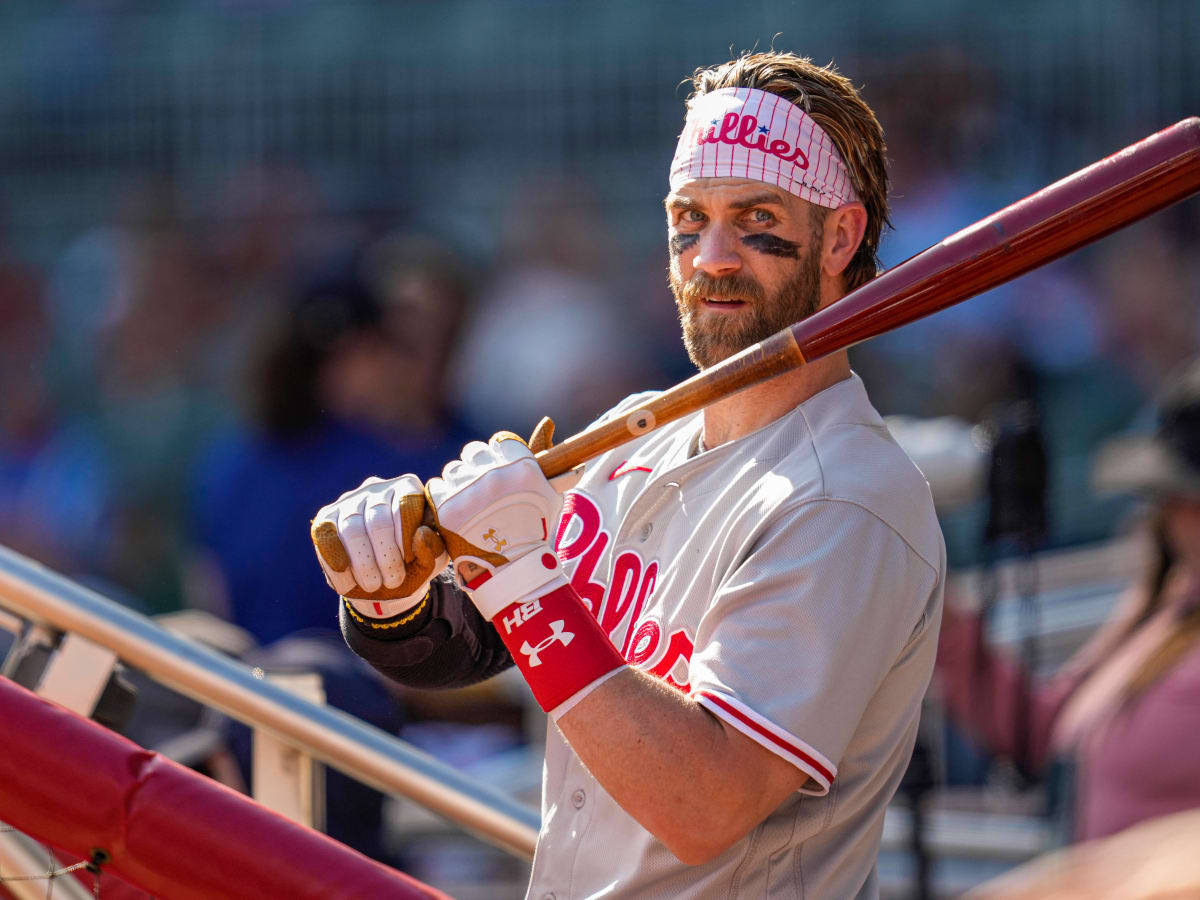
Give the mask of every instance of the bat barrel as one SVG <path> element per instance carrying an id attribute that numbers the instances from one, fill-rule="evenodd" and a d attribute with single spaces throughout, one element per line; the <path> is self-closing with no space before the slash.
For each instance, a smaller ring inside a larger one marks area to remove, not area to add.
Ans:
<path id="1" fill-rule="evenodd" d="M 1200 117 L 1184 120 L 1087 167 L 974 224 L 900 264 L 820 312 L 790 327 L 804 358 L 811 361 L 911 322 L 1013 279 L 1200 191 Z"/>

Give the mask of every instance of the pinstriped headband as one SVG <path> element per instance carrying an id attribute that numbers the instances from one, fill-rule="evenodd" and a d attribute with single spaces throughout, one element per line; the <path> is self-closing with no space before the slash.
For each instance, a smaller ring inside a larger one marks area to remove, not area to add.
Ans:
<path id="1" fill-rule="evenodd" d="M 692 180 L 709 177 L 741 177 L 773 184 L 796 196 L 823 207 L 834 208 L 859 199 L 843 161 L 827 134 L 798 106 L 775 94 L 751 88 L 725 88 L 697 97 L 689 111 L 670 170 L 670 186 L 673 191 Z"/>

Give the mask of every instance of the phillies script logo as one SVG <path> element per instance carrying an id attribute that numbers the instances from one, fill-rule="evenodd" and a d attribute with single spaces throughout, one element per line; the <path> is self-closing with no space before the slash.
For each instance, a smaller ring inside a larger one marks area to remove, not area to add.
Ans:
<path id="1" fill-rule="evenodd" d="M 779 139 L 768 141 L 769 127 L 760 126 L 755 116 L 730 112 L 725 114 L 719 126 L 716 120 L 712 120 L 710 127 L 706 129 L 702 126 L 695 130 L 695 144 L 705 144 L 722 143 L 754 149 L 779 158 L 785 162 L 790 162 L 805 170 L 809 167 L 809 160 L 798 145 L 794 147 L 785 140 Z"/>
<path id="2" fill-rule="evenodd" d="M 635 551 L 625 550 L 613 561 L 611 581 L 607 584 L 592 579 L 613 536 L 604 529 L 600 509 L 593 500 L 583 493 L 570 492 L 565 495 L 563 509 L 556 538 L 556 550 L 564 565 L 575 560 L 571 583 L 613 644 L 630 664 L 645 669 L 675 687 L 687 691 L 686 667 L 693 650 L 693 642 L 684 629 L 673 631 L 664 639 L 662 627 L 652 619 L 640 620 L 644 607 L 655 586 L 659 569 L 658 561 L 645 562 Z M 575 535 L 568 541 L 563 540 L 569 532 Z"/>

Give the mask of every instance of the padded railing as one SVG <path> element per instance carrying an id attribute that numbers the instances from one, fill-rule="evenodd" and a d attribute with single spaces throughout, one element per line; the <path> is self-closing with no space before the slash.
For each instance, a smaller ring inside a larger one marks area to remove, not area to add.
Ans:
<path id="1" fill-rule="evenodd" d="M 5 679 L 0 677 L 0 732 L 9 737 L 0 759 L 0 816 L 19 830 L 67 852 L 91 860 L 152 895 L 182 900 L 207 900 L 214 897 L 363 898 L 387 897 L 402 900 L 447 899 L 442 893 L 366 857 L 328 837 L 272 811 L 237 792 L 122 737 Z"/>
<path id="2" fill-rule="evenodd" d="M 186 638 L 167 632 L 150 620 L 97 594 L 6 548 L 0 547 L 0 605 L 28 620 L 77 634 L 112 650 L 123 661 L 173 689 L 249 725 L 269 731 L 314 758 L 384 792 L 406 797 L 488 842 L 515 855 L 531 858 L 539 823 L 538 812 L 487 785 L 481 784 L 392 736 L 338 710 L 311 703 L 255 675 L 249 667 Z"/>

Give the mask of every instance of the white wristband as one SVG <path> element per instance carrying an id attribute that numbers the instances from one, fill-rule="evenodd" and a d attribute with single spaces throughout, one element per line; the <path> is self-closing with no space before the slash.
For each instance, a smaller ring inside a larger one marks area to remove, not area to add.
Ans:
<path id="1" fill-rule="evenodd" d="M 475 588 L 467 590 L 480 613 L 490 622 L 497 613 L 514 603 L 522 601 L 532 596 L 540 596 L 568 583 L 557 556 L 547 549 L 529 553 L 499 568 L 491 577 Z"/>
<path id="2" fill-rule="evenodd" d="M 429 593 L 428 588 L 419 594 L 415 594 L 408 597 L 379 601 L 345 598 L 362 615 L 372 618 L 389 618 L 403 613 L 418 606 Z"/>

